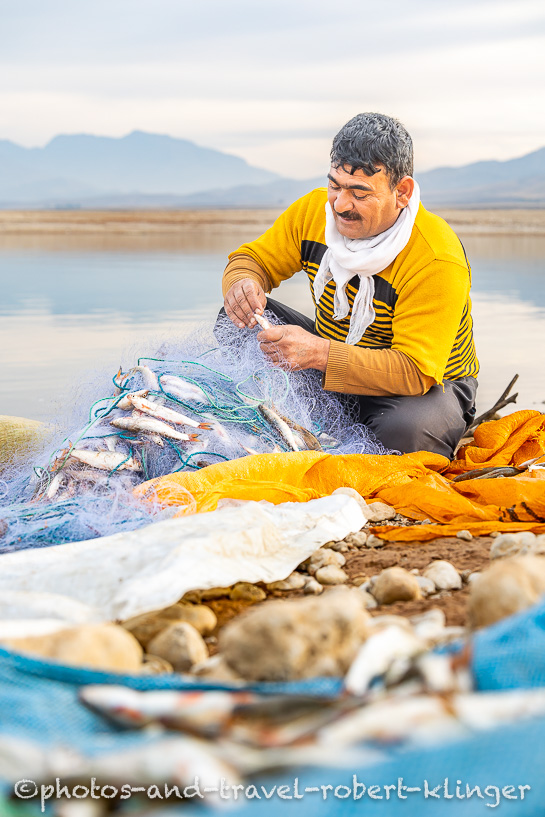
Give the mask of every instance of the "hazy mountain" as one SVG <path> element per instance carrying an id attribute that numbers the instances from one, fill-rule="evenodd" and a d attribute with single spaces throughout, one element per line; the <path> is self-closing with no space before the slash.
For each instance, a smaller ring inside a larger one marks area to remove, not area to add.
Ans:
<path id="1" fill-rule="evenodd" d="M 309 180 L 287 179 L 265 170 L 253 167 L 238 157 L 201 147 L 186 140 L 136 131 L 121 139 L 85 135 L 56 137 L 43 148 L 26 149 L 8 141 L 0 141 L 0 207 L 166 208 L 261 207 L 284 207 L 314 188 L 326 184 L 325 175 Z M 506 161 L 483 161 L 460 167 L 444 167 L 417 174 L 424 203 L 429 206 L 488 207 L 545 207 L 545 147 L 524 156 Z"/>
<path id="2" fill-rule="evenodd" d="M 432 206 L 487 207 L 545 207 L 545 147 L 537 151 L 512 160 L 479 162 L 460 167 L 444 167 L 417 174 L 424 204 Z M 222 191 L 212 190 L 186 196 L 178 202 L 178 206 L 188 207 L 221 206 L 243 207 L 256 206 L 286 206 L 315 187 L 323 186 L 326 182 L 325 176 L 303 181 L 281 179 L 262 185 L 246 185 Z"/>
<path id="3" fill-rule="evenodd" d="M 245 160 L 222 152 L 201 147 L 189 141 L 166 136 L 136 131 L 120 139 L 87 135 L 57 136 L 42 148 L 25 148 L 8 141 L 0 141 L 0 202 L 7 204 L 38 204 L 53 206 L 62 202 L 77 203 L 94 196 L 150 194 L 186 195 L 190 193 L 213 188 L 219 190 L 242 184 L 263 184 L 278 178 L 277 174 L 251 166 Z"/>

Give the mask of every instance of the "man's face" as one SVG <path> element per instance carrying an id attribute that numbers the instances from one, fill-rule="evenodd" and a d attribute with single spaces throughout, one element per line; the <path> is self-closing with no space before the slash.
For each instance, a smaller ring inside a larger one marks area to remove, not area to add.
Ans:
<path id="1" fill-rule="evenodd" d="M 331 167 L 329 172 L 328 199 L 334 215 L 337 228 L 342 235 L 350 239 L 370 238 L 383 232 L 393 225 L 401 211 L 407 204 L 413 189 L 413 180 L 409 177 L 404 177 L 395 189 L 391 190 L 384 168 L 380 166 L 380 171 L 369 177 L 360 168 L 351 173 L 341 167 Z M 407 180 L 411 191 L 407 195 Z"/>

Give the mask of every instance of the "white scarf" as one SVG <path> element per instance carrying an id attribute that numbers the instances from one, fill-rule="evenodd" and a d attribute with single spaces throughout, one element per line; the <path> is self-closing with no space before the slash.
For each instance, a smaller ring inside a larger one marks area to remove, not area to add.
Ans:
<path id="1" fill-rule="evenodd" d="M 315 277 L 313 286 L 316 303 L 320 299 L 328 282 L 334 279 L 336 286 L 334 301 L 334 320 L 345 319 L 350 310 L 348 299 L 346 293 L 346 285 L 355 276 L 359 277 L 359 289 L 354 301 L 346 343 L 356 345 L 375 318 L 375 312 L 373 307 L 374 283 L 373 276 L 386 268 L 406 246 L 410 238 L 420 202 L 420 194 L 419 185 L 415 182 L 414 191 L 407 206 L 401 212 L 392 227 L 376 236 L 365 239 L 350 239 L 340 234 L 337 228 L 331 207 L 328 200 L 325 207 L 326 216 L 325 237 L 327 248 Z"/>

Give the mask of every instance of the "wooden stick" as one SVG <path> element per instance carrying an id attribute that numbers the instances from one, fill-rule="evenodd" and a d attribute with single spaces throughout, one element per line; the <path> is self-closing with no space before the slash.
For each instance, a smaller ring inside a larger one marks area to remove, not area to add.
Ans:
<path id="1" fill-rule="evenodd" d="M 515 403 L 518 396 L 518 392 L 508 398 L 509 393 L 520 375 L 516 374 L 493 406 L 488 410 L 474 419 L 473 423 L 469 427 L 466 433 L 471 432 L 481 424 L 489 419 L 500 409 L 511 403 Z"/>

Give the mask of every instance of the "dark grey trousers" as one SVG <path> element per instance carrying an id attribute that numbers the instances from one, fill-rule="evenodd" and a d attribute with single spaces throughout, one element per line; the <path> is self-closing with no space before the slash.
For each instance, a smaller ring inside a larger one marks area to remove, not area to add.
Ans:
<path id="1" fill-rule="evenodd" d="M 405 453 L 422 450 L 438 453 L 451 459 L 457 444 L 475 415 L 475 398 L 477 387 L 477 380 L 471 376 L 452 381 L 445 380 L 443 385 L 434 385 L 425 395 L 411 396 L 356 396 L 359 403 L 359 421 L 367 426 L 386 447 Z M 298 312 L 268 297 L 267 307 L 282 323 L 299 326 L 316 335 L 314 321 Z M 219 314 L 225 314 L 223 309 Z"/>

